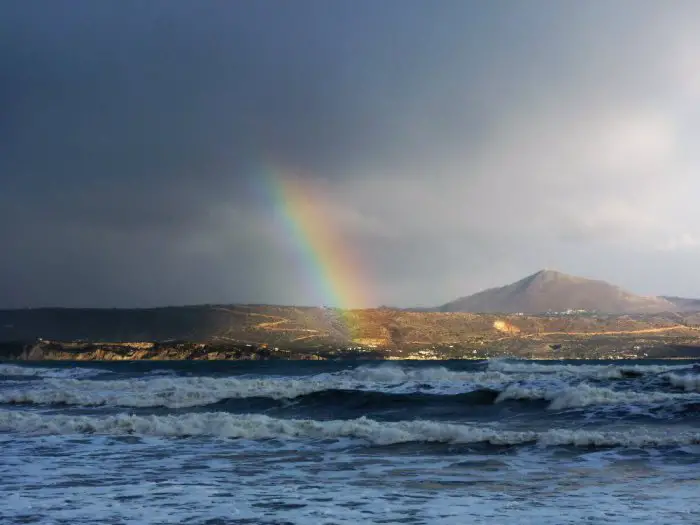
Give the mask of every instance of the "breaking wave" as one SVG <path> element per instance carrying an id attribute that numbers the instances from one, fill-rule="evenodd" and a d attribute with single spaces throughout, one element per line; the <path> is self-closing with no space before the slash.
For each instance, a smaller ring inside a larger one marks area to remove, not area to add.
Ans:
<path id="1" fill-rule="evenodd" d="M 217 405 L 233 400 L 263 398 L 272 401 L 292 401 L 301 405 L 374 409 L 388 407 L 427 405 L 486 405 L 514 401 L 547 401 L 547 409 L 555 411 L 601 405 L 651 406 L 660 404 L 700 402 L 700 394 L 694 393 L 698 385 L 698 376 L 667 376 L 673 385 L 686 387 L 687 393 L 654 391 L 615 390 L 585 383 L 571 384 L 560 381 L 518 381 L 510 379 L 486 382 L 484 376 L 479 377 L 480 381 L 457 381 L 446 390 L 441 382 L 420 383 L 415 380 L 405 383 L 360 382 L 345 375 L 338 376 L 328 375 L 304 379 L 292 378 L 235 378 L 154 376 L 146 379 L 103 380 L 48 379 L 39 384 L 34 383 L 0 389 L 0 403 L 14 404 L 104 406 L 138 408 L 159 407 L 176 409 Z"/>
<path id="2" fill-rule="evenodd" d="M 183 408 L 208 405 L 232 398 L 265 397 L 273 399 L 291 399 L 311 393 L 328 389 L 328 382 L 323 380 L 273 379 L 252 379 L 197 377 L 169 377 L 159 376 L 155 378 L 107 381 L 79 380 L 62 380 L 47 381 L 38 388 L 17 388 L 0 390 L 0 403 L 11 403 L 58 404 L 92 406 L 151 407 Z M 341 381 L 336 386 L 350 388 L 354 386 Z"/>
<path id="3" fill-rule="evenodd" d="M 433 393 L 429 390 L 414 392 L 398 392 L 356 389 L 347 385 L 336 388 L 325 383 L 312 384 L 292 381 L 248 380 L 229 380 L 197 378 L 186 381 L 172 381 L 176 387 L 162 380 L 148 386 L 140 384 L 133 389 L 125 388 L 103 391 L 104 385 L 81 385 L 68 389 L 64 387 L 29 389 L 6 389 L 0 391 L 0 403 L 13 404 L 103 406 L 138 408 L 156 407 L 171 408 L 186 408 L 222 404 L 232 400 L 258 398 L 263 398 L 273 401 L 294 401 L 301 404 L 354 407 L 379 408 L 385 406 L 456 403 L 469 404 L 492 404 L 500 392 L 496 389 L 478 388 L 451 395 Z"/>
<path id="4" fill-rule="evenodd" d="M 673 386 L 681 388 L 689 392 L 700 392 L 700 375 L 685 375 L 675 374 L 671 373 L 664 376 L 667 381 Z"/>
<path id="5" fill-rule="evenodd" d="M 551 429 L 544 431 L 509 431 L 483 426 L 444 423 L 429 421 L 380 422 L 364 417 L 351 420 L 320 421 L 293 419 L 280 419 L 258 414 L 236 415 L 217 412 L 159 416 L 118 415 L 97 417 L 89 416 L 50 415 L 16 411 L 0 411 L 0 431 L 16 431 L 35 434 L 103 434 L 114 435 L 133 434 L 146 436 L 177 437 L 207 436 L 221 438 L 237 438 L 251 440 L 288 439 L 322 440 L 348 438 L 362 440 L 374 445 L 386 445 L 414 442 L 430 442 L 454 444 L 485 443 L 496 445 L 515 445 L 536 444 L 541 446 L 626 447 L 675 446 L 700 443 L 700 433 L 690 432 L 672 434 L 637 430 L 614 432 L 583 430 Z"/>
<path id="6" fill-rule="evenodd" d="M 695 402 L 700 401 L 700 396 L 690 396 L 683 394 L 660 392 L 648 392 L 620 391 L 583 384 L 561 388 L 546 386 L 531 386 L 515 384 L 509 386 L 498 395 L 496 402 L 502 402 L 508 400 L 544 400 L 550 402 L 548 409 L 553 410 L 561 410 L 575 408 L 581 408 L 596 405 L 649 405 L 673 402 Z"/>
<path id="7" fill-rule="evenodd" d="M 71 367 L 53 368 L 15 365 L 9 364 L 0 364 L 0 377 L 35 378 L 84 378 L 91 377 L 110 372 L 103 370 L 79 367 Z"/>
<path id="8" fill-rule="evenodd" d="M 450 370 L 443 366 L 420 368 L 405 367 L 393 364 L 383 364 L 378 366 L 363 365 L 349 371 L 345 372 L 348 378 L 361 382 L 393 383 L 412 382 L 477 382 L 481 383 L 512 380 L 507 374 L 500 371 L 460 371 Z"/>
<path id="9" fill-rule="evenodd" d="M 662 374 L 663 373 L 687 369 L 691 369 L 693 365 L 621 365 L 613 364 L 609 365 L 579 364 L 546 364 L 523 361 L 502 359 L 495 359 L 487 361 L 487 370 L 510 374 L 540 374 L 583 377 L 595 379 L 623 379 Z"/>
<path id="10" fill-rule="evenodd" d="M 481 371 L 461 372 L 439 367 L 415 369 L 384 365 L 380 366 L 361 366 L 354 369 L 334 373 L 297 377 L 221 377 L 164 375 L 163 371 L 156 375 L 132 379 L 99 380 L 89 379 L 63 379 L 64 376 L 45 376 L 45 380 L 37 384 L 6 387 L 0 390 L 0 403 L 131 407 L 136 408 L 154 407 L 179 408 L 205 406 L 231 399 L 266 398 L 277 400 L 292 400 L 318 392 L 335 391 L 349 391 L 409 394 L 428 392 L 435 394 L 456 395 L 483 389 L 499 390 L 512 381 L 512 377 L 499 372 Z M 82 372 L 87 376 L 95 371 Z M 37 370 L 17 367 L 26 370 Z"/>

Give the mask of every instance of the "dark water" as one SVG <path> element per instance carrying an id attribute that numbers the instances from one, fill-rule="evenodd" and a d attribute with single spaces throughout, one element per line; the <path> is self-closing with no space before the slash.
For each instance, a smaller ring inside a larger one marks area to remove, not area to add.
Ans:
<path id="1" fill-rule="evenodd" d="M 0 364 L 0 488 L 4 496 L 0 509 L 0 523 L 82 524 L 251 523 L 700 523 L 700 365 L 687 361 L 601 362 L 498 361 L 484 362 L 120 362 L 99 364 L 45 363 L 38 365 Z"/>

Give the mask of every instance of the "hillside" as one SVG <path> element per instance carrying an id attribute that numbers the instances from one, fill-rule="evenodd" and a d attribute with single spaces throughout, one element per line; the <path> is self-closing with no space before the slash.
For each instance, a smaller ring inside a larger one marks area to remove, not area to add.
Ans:
<path id="1" fill-rule="evenodd" d="M 42 309 L 0 310 L 0 341 L 34 342 L 38 339 L 61 341 L 82 341 L 106 343 L 151 341 L 228 342 L 306 347 L 322 344 L 342 345 L 349 344 L 398 348 L 436 344 L 452 344 L 479 339 L 490 339 L 514 336 L 523 337 L 562 333 L 591 334 L 626 332 L 640 332 L 692 328 L 700 324 L 700 316 L 675 314 L 641 315 L 514 315 L 435 312 L 415 312 L 387 309 L 343 310 L 322 308 L 257 305 L 221 305 L 140 309 Z"/>
<path id="2" fill-rule="evenodd" d="M 439 310 L 444 312 L 521 313 L 534 314 L 548 312 L 563 312 L 569 310 L 581 310 L 615 314 L 676 312 L 687 310 L 679 304 L 662 297 L 651 297 L 636 295 L 604 281 L 581 278 L 550 270 L 542 270 L 519 281 L 502 287 L 488 289 L 467 297 L 463 297 L 441 306 Z"/>
<path id="3" fill-rule="evenodd" d="M 288 341 L 305 338 L 313 334 L 322 334 L 325 339 L 336 341 L 348 340 L 350 336 L 346 323 L 342 323 L 339 311 L 319 308 L 301 307 L 282 307 L 262 305 L 204 305 L 145 309 L 92 309 L 46 308 L 11 310 L 0 310 L 0 341 L 33 341 L 40 338 L 49 340 L 107 342 L 164 341 L 178 340 L 194 342 L 224 340 L 273 343 L 278 339 Z"/>
<path id="4" fill-rule="evenodd" d="M 672 303 L 676 307 L 677 311 L 684 312 L 700 312 L 700 299 L 685 298 L 681 297 L 671 296 L 662 296 L 662 298 Z"/>

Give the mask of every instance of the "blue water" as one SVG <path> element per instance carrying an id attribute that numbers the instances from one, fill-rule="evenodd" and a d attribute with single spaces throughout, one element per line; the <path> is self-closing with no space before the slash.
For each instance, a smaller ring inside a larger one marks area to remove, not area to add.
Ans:
<path id="1" fill-rule="evenodd" d="M 0 523 L 83 524 L 193 524 L 520 523 L 554 524 L 593 523 L 700 523 L 700 366 L 688 361 L 548 362 L 495 360 L 435 362 L 151 362 L 0 364 Z"/>

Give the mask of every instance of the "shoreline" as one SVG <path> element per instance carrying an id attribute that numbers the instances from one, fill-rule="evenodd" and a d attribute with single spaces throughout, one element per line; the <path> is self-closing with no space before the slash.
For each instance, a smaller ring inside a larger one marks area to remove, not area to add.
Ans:
<path id="1" fill-rule="evenodd" d="M 630 343 L 642 343 L 617 336 L 606 338 L 604 345 L 598 340 L 567 339 L 555 345 L 529 340 L 524 345 L 522 339 L 512 338 L 481 344 L 476 348 L 470 344 L 425 347 L 412 349 L 351 347 L 339 345 L 326 345 L 313 348 L 288 348 L 246 343 L 157 342 L 151 341 L 110 343 L 75 341 L 42 341 L 34 343 L 0 343 L 0 362 L 57 362 L 170 361 L 174 362 L 195 361 L 433 361 L 480 361 L 492 359 L 519 359 L 539 361 L 601 361 L 700 360 L 700 345 L 692 341 L 666 340 L 662 338 L 644 341 L 644 346 Z"/>
<path id="2" fill-rule="evenodd" d="M 291 363 L 296 363 L 312 361 L 345 362 L 349 363 L 356 362 L 387 362 L 397 362 L 401 363 L 416 362 L 429 362 L 438 363 L 450 361 L 486 361 L 500 359 L 511 359 L 517 361 L 607 361 L 614 363 L 625 361 L 700 361 L 700 357 L 643 357 L 608 359 L 597 359 L 581 357 L 569 358 L 539 358 L 507 356 L 482 359 L 466 358 L 422 359 L 359 359 L 349 358 L 327 359 L 270 359 L 266 360 L 260 359 L 0 359 L 0 365 L 15 364 L 62 363 L 137 363 L 141 362 L 174 363 L 226 363 L 260 361 L 287 361 Z"/>

